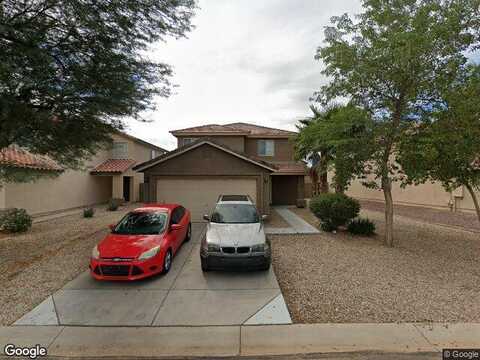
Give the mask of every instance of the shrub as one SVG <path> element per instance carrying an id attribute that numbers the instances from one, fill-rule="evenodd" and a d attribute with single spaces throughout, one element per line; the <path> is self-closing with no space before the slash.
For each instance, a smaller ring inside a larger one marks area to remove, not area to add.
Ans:
<path id="1" fill-rule="evenodd" d="M 27 231 L 32 225 L 32 217 L 27 213 L 25 209 L 12 208 L 5 211 L 0 215 L 0 229 L 5 231 L 14 233 Z"/>
<path id="2" fill-rule="evenodd" d="M 110 199 L 107 206 L 107 210 L 110 211 L 116 211 L 119 207 L 121 204 L 121 200 L 119 199 Z"/>
<path id="3" fill-rule="evenodd" d="M 374 223 L 368 219 L 360 218 L 351 221 L 348 225 L 347 230 L 351 233 L 357 235 L 372 236 L 375 232 L 376 228 Z"/>
<path id="4" fill-rule="evenodd" d="M 85 208 L 83 211 L 83 217 L 86 218 L 92 218 L 94 216 L 95 210 L 94 208 L 90 207 L 89 208 Z"/>
<path id="5" fill-rule="evenodd" d="M 314 215 L 322 221 L 322 229 L 331 229 L 325 231 L 331 231 L 335 230 L 340 226 L 345 225 L 352 219 L 358 216 L 360 209 L 360 205 L 358 201 L 343 194 L 337 193 L 324 193 L 326 194 L 321 194 L 312 199 L 310 203 L 310 209 Z"/>

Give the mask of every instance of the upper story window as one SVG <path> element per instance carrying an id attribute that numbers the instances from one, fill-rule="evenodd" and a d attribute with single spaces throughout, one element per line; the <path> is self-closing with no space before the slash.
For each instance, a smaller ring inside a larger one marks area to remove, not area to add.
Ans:
<path id="1" fill-rule="evenodd" d="M 185 146 L 194 142 L 195 140 L 196 142 L 196 138 L 183 138 L 182 141 L 182 146 Z"/>
<path id="2" fill-rule="evenodd" d="M 114 142 L 112 148 L 112 157 L 115 159 L 128 159 L 128 143 L 126 142 Z"/>
<path id="3" fill-rule="evenodd" d="M 157 156 L 156 151 L 157 150 L 151 149 L 150 152 L 150 159 L 152 159 L 156 157 Z"/>
<path id="4" fill-rule="evenodd" d="M 257 153 L 260 156 L 268 156 L 272 157 L 275 155 L 274 146 L 274 140 L 267 140 L 261 139 L 263 140 L 258 140 L 258 144 Z"/>

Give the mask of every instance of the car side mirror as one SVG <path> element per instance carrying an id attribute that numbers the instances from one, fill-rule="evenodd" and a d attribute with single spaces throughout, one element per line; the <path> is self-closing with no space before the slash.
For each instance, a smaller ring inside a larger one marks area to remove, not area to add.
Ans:
<path id="1" fill-rule="evenodd" d="M 264 221 L 268 219 L 268 215 L 265 214 L 261 216 L 262 221 Z"/>
<path id="2" fill-rule="evenodd" d="M 108 228 L 112 231 L 115 229 L 116 225 L 117 224 L 110 224 L 109 223 Z"/>
<path id="3" fill-rule="evenodd" d="M 178 224 L 171 224 L 170 229 L 171 231 L 175 231 L 181 228 L 182 227 Z"/>
<path id="4" fill-rule="evenodd" d="M 209 215 L 205 214 L 204 213 L 203 218 L 204 220 L 209 221 L 210 220 Z"/>

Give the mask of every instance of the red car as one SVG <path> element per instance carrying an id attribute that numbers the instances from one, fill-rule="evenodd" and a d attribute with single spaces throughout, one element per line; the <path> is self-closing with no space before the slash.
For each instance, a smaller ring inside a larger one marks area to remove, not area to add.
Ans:
<path id="1" fill-rule="evenodd" d="M 116 225 L 109 225 L 112 231 L 93 249 L 90 264 L 90 273 L 97 280 L 135 280 L 147 277 L 159 273 L 166 273 L 170 270 L 173 258 L 183 242 L 191 239 L 191 231 L 190 211 L 177 204 L 156 204 L 154 205 L 146 205 L 129 213 Z"/>

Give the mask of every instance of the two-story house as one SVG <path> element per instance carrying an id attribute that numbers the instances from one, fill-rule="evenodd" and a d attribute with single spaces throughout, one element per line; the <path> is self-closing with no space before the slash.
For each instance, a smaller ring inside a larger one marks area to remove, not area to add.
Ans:
<path id="1" fill-rule="evenodd" d="M 85 168 L 80 170 L 64 170 L 53 161 L 47 157 L 32 154 L 21 148 L 13 146 L 0 150 L 0 165 L 20 168 L 30 171 L 55 172 L 57 176 L 41 178 L 33 183 L 12 183 L 0 184 L 0 210 L 14 207 L 23 208 L 33 215 L 56 212 L 74 208 L 107 202 L 109 198 L 122 198 L 127 201 L 140 201 L 139 184 L 143 183 L 143 173 L 133 172 L 132 167 L 136 164 L 144 162 L 166 152 L 164 149 L 124 133 L 117 132 L 112 136 L 113 140 L 112 146 L 98 152 L 85 163 Z"/>
<path id="2" fill-rule="evenodd" d="M 234 123 L 223 125 L 207 125 L 172 131 L 171 133 L 177 138 L 177 149 L 134 167 L 134 170 L 144 173 L 145 181 L 148 185 L 148 200 L 154 202 L 178 202 L 191 210 L 193 221 L 201 220 L 203 214 L 209 214 L 220 194 L 248 194 L 255 202 L 262 213 L 269 214 L 270 205 L 287 205 L 296 204 L 298 199 L 304 199 L 304 180 L 306 172 L 305 163 L 294 161 L 294 148 L 291 140 L 295 133 L 288 131 L 243 123 Z"/>

